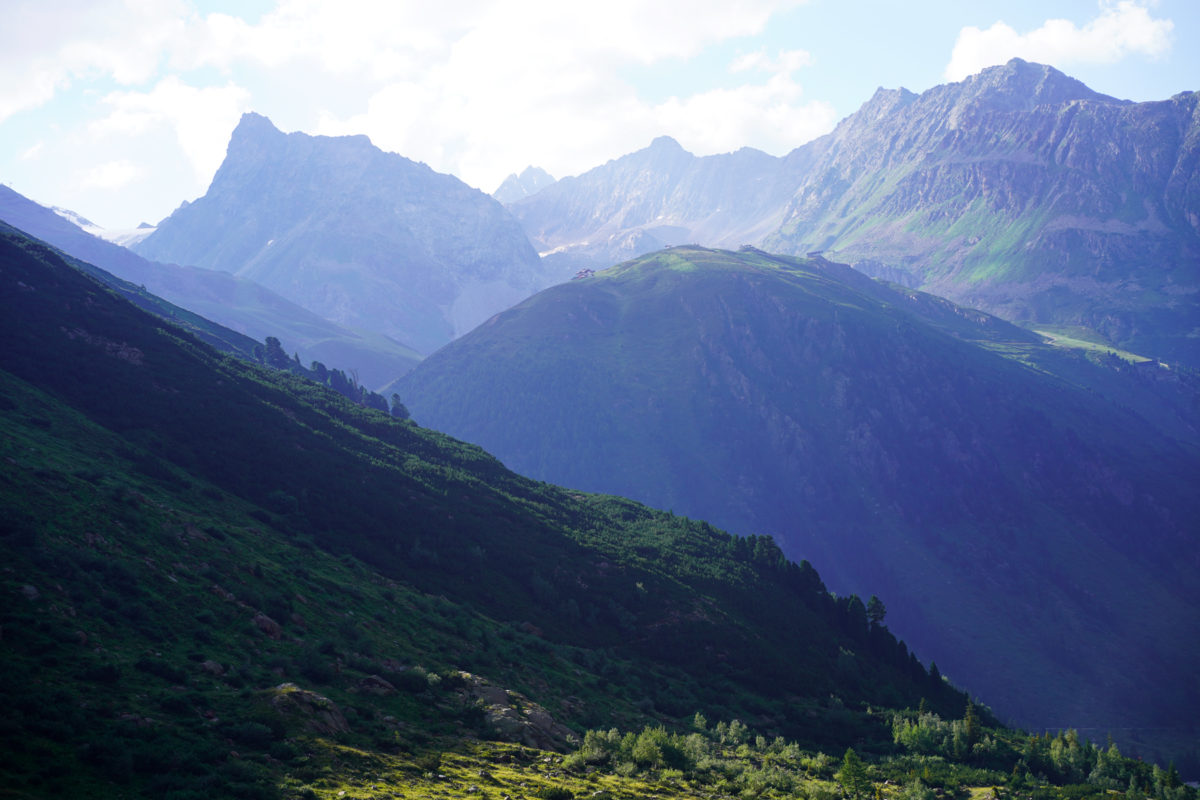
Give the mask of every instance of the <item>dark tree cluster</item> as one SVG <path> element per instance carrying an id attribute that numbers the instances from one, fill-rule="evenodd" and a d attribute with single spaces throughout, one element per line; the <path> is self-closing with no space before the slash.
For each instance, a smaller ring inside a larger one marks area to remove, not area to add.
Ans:
<path id="1" fill-rule="evenodd" d="M 360 383 L 354 370 L 346 371 L 329 367 L 318 361 L 313 361 L 307 369 L 301 364 L 298 354 L 288 357 L 278 337 L 268 336 L 265 341 L 265 346 L 257 346 L 254 353 L 259 362 L 276 369 L 292 372 L 328 387 L 362 406 L 378 410 L 400 419 L 409 419 L 409 413 L 397 394 L 393 394 L 390 403 L 381 395 L 367 388 Z"/>

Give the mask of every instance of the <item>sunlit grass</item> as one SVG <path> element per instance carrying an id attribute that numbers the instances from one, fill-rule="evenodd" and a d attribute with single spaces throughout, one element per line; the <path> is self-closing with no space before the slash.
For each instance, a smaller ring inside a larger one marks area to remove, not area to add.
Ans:
<path id="1" fill-rule="evenodd" d="M 1082 350 L 1116 356 L 1132 363 L 1141 363 L 1153 360 L 1148 357 L 1117 348 L 1097 340 L 1100 338 L 1083 328 L 1061 328 L 1043 327 L 1034 329 L 1036 333 L 1046 337 L 1052 345 L 1065 348 Z"/>

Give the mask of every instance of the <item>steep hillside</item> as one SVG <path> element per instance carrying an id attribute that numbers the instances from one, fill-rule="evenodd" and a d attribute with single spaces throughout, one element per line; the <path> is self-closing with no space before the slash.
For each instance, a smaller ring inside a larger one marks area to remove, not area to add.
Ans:
<path id="1" fill-rule="evenodd" d="M 455 178 L 374 147 L 365 136 L 333 138 L 281 133 L 263 116 L 246 114 L 233 133 L 225 160 L 204 197 L 179 208 L 133 249 L 146 258 L 226 271 L 255 281 L 324 318 L 350 328 L 384 334 L 427 353 L 504 308 L 553 282 L 518 226 L 499 203 Z"/>
<path id="2" fill-rule="evenodd" d="M 69 254 L 201 316 L 260 342 L 271 336 L 284 340 L 307 364 L 314 360 L 355 370 L 364 384 L 375 388 L 407 372 L 419 359 L 418 353 L 382 335 L 350 331 L 304 309 L 253 281 L 216 270 L 151 262 L 123 247 L 93 236 L 50 209 L 41 206 L 0 185 L 0 220 Z"/>
<path id="3" fill-rule="evenodd" d="M 678 247 L 542 292 L 428 358 L 397 385 L 407 404 L 421 422 L 483 446 L 519 473 L 591 490 L 619 493 L 741 532 L 771 534 L 791 558 L 809 558 L 838 592 L 878 591 L 894 602 L 893 627 L 1007 717 L 1037 728 L 1078 724 L 1133 740 L 1146 728 L 1168 729 L 1176 744 L 1193 739 L 1200 696 L 1192 678 L 1200 616 L 1195 554 L 1200 515 L 1196 379 L 1158 367 L 1111 366 L 1042 345 L 1028 331 L 926 295 L 888 287 L 828 261 Z"/>
<path id="4" fill-rule="evenodd" d="M 365 758 L 401 763 L 393 782 L 422 781 L 442 750 L 469 748 L 477 737 L 512 740 L 532 747 L 563 748 L 586 726 L 680 725 L 701 710 L 712 719 L 753 721 L 759 729 L 839 752 L 852 743 L 890 748 L 890 719 L 877 710 L 925 704 L 948 718 L 961 715 L 966 696 L 927 671 L 857 598 L 834 598 L 808 564 L 787 562 L 770 539 L 738 539 L 711 527 L 615 498 L 564 490 L 517 476 L 479 449 L 361 407 L 308 381 L 220 355 L 183 332 L 134 308 L 42 244 L 7 230 L 0 237 L 0 546 L 5 565 L 0 692 L 5 706 L 1 771 L 11 791 L 54 796 L 275 797 L 323 788 Z"/>
<path id="5" fill-rule="evenodd" d="M 905 270 L 921 288 L 1026 324 L 1082 325 L 1133 351 L 1200 366 L 1198 282 L 1200 257 L 1200 96 L 1189 92 L 1161 102 L 1133 104 L 1100 95 L 1052 68 L 1015 60 L 957 83 L 937 87 L 922 94 L 881 91 L 829 136 L 805 146 L 812 164 L 786 210 L 779 231 L 766 239 L 766 248 L 796 254 L 824 248 L 866 270 Z"/>
<path id="6" fill-rule="evenodd" d="M 94 265 L 75 259 L 60 251 L 55 254 L 73 268 L 90 276 L 133 305 L 182 329 L 206 344 L 221 352 L 233 354 L 246 359 L 253 359 L 259 343 L 252 339 L 175 305 L 137 285 L 122 279 Z M 29 238 L 27 233 L 0 220 L 0 234 L 17 239 Z"/>

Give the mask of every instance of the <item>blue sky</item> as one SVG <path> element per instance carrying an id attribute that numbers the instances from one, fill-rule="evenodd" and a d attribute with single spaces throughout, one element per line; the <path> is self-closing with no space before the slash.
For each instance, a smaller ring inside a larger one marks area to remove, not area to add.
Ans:
<path id="1" fill-rule="evenodd" d="M 0 40 L 0 181 L 41 203 L 69 208 L 107 228 L 125 228 L 164 217 L 181 202 L 203 195 L 242 112 L 265 113 L 281 130 L 333 135 L 364 133 L 379 145 L 491 192 L 507 174 L 536 163 L 557 176 L 575 174 L 648 144 L 656 135 L 670 134 L 695 154 L 724 152 L 748 145 L 779 155 L 829 130 L 881 86 L 922 91 L 1016 56 L 1054 66 L 1107 94 L 1143 102 L 1200 89 L 1200 6 L 1193 0 L 1052 0 L 864 2 L 853 0 L 520 0 L 454 0 L 445 4 L 363 0 L 9 0 Z"/>

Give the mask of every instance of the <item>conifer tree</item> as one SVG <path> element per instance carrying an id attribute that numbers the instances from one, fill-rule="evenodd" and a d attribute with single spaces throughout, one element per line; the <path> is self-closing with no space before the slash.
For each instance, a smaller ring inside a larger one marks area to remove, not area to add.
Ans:
<path id="1" fill-rule="evenodd" d="M 980 725 L 972 702 L 968 700 L 964 717 L 964 722 L 966 733 L 968 747 L 972 747 L 979 741 L 980 735 Z"/>
<path id="2" fill-rule="evenodd" d="M 391 416 L 400 419 L 407 419 L 411 416 L 408 410 L 401 400 L 397 393 L 392 393 L 390 409 Z"/>
<path id="3" fill-rule="evenodd" d="M 856 800 L 868 792 L 871 786 L 865 765 L 852 748 L 848 748 L 845 754 L 842 765 L 837 774 L 837 780 L 841 785 L 845 795 Z"/>
<path id="4" fill-rule="evenodd" d="M 866 607 L 866 614 L 869 621 L 873 626 L 878 626 L 882 624 L 887 612 L 884 604 L 876 595 L 872 595 L 869 600 Z"/>
<path id="5" fill-rule="evenodd" d="M 266 364 L 277 369 L 287 369 L 291 361 L 282 347 L 280 340 L 273 336 L 267 336 L 265 342 L 266 346 L 265 350 L 264 359 Z"/>

